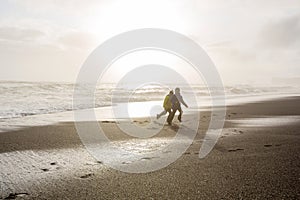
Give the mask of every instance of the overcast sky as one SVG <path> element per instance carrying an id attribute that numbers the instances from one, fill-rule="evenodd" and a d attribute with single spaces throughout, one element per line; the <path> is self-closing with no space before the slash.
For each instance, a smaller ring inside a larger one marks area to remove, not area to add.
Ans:
<path id="1" fill-rule="evenodd" d="M 76 0 L 0 0 L 0 80 L 51 81 L 74 81 L 82 64 L 89 54 L 102 42 L 117 34 L 137 28 L 161 28 L 173 30 L 186 35 L 203 47 L 216 65 L 225 84 L 236 83 L 270 83 L 272 77 L 300 77 L 300 0 L 200 0 L 196 1 L 184 0 L 150 0 L 146 1 L 140 0 L 92 0 L 88 1 Z"/>

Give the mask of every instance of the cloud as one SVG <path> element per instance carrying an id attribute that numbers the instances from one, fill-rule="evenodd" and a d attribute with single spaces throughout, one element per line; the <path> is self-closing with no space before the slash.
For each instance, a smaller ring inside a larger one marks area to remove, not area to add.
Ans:
<path id="1" fill-rule="evenodd" d="M 62 14 L 81 15 L 87 14 L 91 11 L 95 9 L 98 5 L 102 5 L 109 2 L 109 0 L 91 0 L 87 1 L 77 0 L 62 0 L 64 1 L 58 0 L 25 0 L 27 1 L 19 0 L 11 0 L 9 1 L 15 5 L 15 6 L 19 6 L 26 9 L 31 12 L 38 13 L 49 13 L 53 14 L 53 12 Z"/>
<path id="2" fill-rule="evenodd" d="M 44 21 L 32 20 L 33 21 L 27 20 L 26 22 L 22 21 L 12 21 L 13 26 L 9 26 L 8 23 L 0 24 L 0 44 L 10 44 L 14 47 L 14 44 L 23 45 L 22 48 L 25 49 L 34 46 L 38 48 L 46 46 L 60 50 L 72 49 L 77 50 L 88 50 L 97 44 L 97 40 L 93 34 L 76 29 L 69 28 L 51 24 Z"/>
<path id="3" fill-rule="evenodd" d="M 258 42 L 260 46 L 267 48 L 286 49 L 286 48 L 295 47 L 299 48 L 300 38 L 300 15 L 296 15 L 291 17 L 285 18 L 278 21 L 272 21 L 265 26 L 262 30 L 259 35 L 259 40 Z"/>
<path id="4" fill-rule="evenodd" d="M 216 64 L 220 71 L 223 77 L 228 83 L 231 79 L 240 82 L 246 80 L 256 80 L 261 82 L 270 80 L 270 77 L 281 76 L 292 76 L 300 73 L 299 69 L 300 63 L 299 57 L 300 51 L 300 15 L 295 15 L 281 16 L 275 15 L 277 16 L 263 22 L 257 27 L 252 26 L 251 34 L 243 34 L 229 40 L 225 39 L 216 42 L 208 43 L 205 48 Z"/>
<path id="5" fill-rule="evenodd" d="M 94 36 L 92 34 L 78 31 L 68 31 L 68 32 L 60 36 L 57 40 L 58 44 L 63 46 L 64 47 L 69 48 L 86 49 L 91 47 L 95 45 L 93 44 L 96 44 L 96 40 Z"/>
<path id="6" fill-rule="evenodd" d="M 45 36 L 45 33 L 39 30 L 33 29 L 29 29 L 15 27 L 7 26 L 5 27 L 0 27 L 0 40 L 4 40 L 22 42 L 28 42 L 35 41 L 39 39 L 44 36 Z"/>
<path id="7" fill-rule="evenodd" d="M 241 82 L 246 79 L 253 80 L 256 76 L 267 77 L 280 74 L 286 75 L 291 71 L 299 74 L 300 35 L 299 18 L 300 0 L 246 0 L 242 1 L 238 0 L 225 1 L 221 0 L 215 0 L 207 1 L 203 0 L 187 1 L 161 1 L 147 2 L 136 0 L 130 0 L 125 2 L 121 0 L 93 0 L 89 1 L 75 0 L 7 0 L 10 4 L 4 13 L 0 14 L 0 55 L 2 62 L 6 62 L 5 66 L 15 67 L 17 73 L 22 66 L 26 67 L 26 71 L 36 71 L 40 68 L 45 78 L 52 72 L 55 79 L 58 73 L 62 76 L 68 73 L 59 73 L 61 69 L 69 70 L 75 68 L 100 41 L 127 30 L 144 27 L 153 27 L 171 29 L 187 35 L 198 42 L 208 53 L 219 68 L 223 78 L 229 81 L 236 81 Z"/>

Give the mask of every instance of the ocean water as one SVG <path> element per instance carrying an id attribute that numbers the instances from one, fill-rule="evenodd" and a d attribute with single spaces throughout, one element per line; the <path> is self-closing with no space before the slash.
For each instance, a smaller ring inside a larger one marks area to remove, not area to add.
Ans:
<path id="1" fill-rule="evenodd" d="M 24 82 L 16 82 L 2 81 L 0 84 L 0 129 L 6 130 L 15 127 L 13 122 L 20 126 L 31 125 L 40 116 L 48 115 L 57 116 L 61 116 L 60 119 L 66 117 L 63 113 L 75 110 L 89 109 L 90 107 L 84 104 L 74 107 L 73 102 L 74 84 L 68 83 Z M 252 98 L 258 96 L 278 95 L 299 94 L 300 88 L 289 86 L 256 87 L 248 85 L 238 85 L 234 86 L 225 86 L 225 91 L 227 103 L 243 101 L 243 97 Z M 128 102 L 126 96 L 130 92 L 126 85 L 116 88 L 114 84 L 103 84 L 97 86 L 95 92 L 94 104 L 93 108 L 104 109 L 115 104 L 119 104 Z M 151 84 L 136 89 L 130 96 L 130 102 L 143 108 L 142 102 L 156 102 L 155 105 L 161 105 L 164 97 L 170 89 L 174 89 L 177 85 L 162 86 L 157 84 Z M 189 102 L 189 97 L 195 95 L 201 106 L 209 106 L 210 93 L 205 85 L 194 85 L 190 87 L 179 86 L 188 104 Z M 112 104 L 112 97 L 114 97 L 114 101 Z M 197 105 L 190 105 L 192 108 Z M 51 122 L 56 120 L 50 120 Z"/>

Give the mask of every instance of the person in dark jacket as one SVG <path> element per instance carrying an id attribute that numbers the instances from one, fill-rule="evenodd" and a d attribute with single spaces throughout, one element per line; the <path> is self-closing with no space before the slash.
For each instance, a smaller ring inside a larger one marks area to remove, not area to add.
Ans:
<path id="1" fill-rule="evenodd" d="M 169 115 L 167 119 L 168 124 L 171 125 L 172 123 L 172 121 L 174 117 L 177 110 L 179 111 L 178 119 L 181 123 L 182 118 L 182 114 L 183 112 L 181 106 L 182 103 L 185 107 L 189 108 L 188 107 L 188 106 L 183 99 L 182 95 L 180 93 L 180 88 L 176 88 L 175 90 L 175 94 L 173 95 L 171 99 L 172 107 L 172 111 Z"/>

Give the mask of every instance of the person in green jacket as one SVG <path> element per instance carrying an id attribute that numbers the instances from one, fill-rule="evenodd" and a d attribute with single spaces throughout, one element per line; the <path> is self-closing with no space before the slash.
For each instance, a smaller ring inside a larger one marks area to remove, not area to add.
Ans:
<path id="1" fill-rule="evenodd" d="M 164 111 L 163 111 L 159 114 L 157 114 L 156 118 L 157 116 L 157 120 L 158 119 L 162 116 L 166 114 L 168 112 L 170 115 L 172 106 L 171 99 L 174 93 L 172 89 L 167 96 L 166 94 L 163 105 Z"/>

